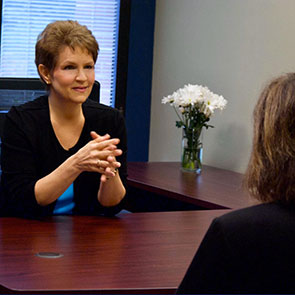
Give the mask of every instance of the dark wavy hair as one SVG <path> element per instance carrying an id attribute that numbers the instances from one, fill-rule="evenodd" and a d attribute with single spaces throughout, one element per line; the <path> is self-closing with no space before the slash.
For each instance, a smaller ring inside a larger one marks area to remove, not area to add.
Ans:
<path id="1" fill-rule="evenodd" d="M 263 202 L 267 202 L 280 201 L 286 203 L 295 202 L 295 73 L 288 73 L 273 80 L 265 87 L 260 96 L 254 111 L 254 131 L 252 152 L 245 177 L 245 183 L 251 195 Z"/>
<path id="2" fill-rule="evenodd" d="M 86 49 L 92 56 L 95 64 L 97 59 L 99 48 L 99 46 L 95 38 L 90 30 L 85 26 L 81 25 L 76 21 L 69 20 L 67 21 L 56 21 L 47 25 L 45 29 L 39 34 L 35 48 L 35 63 L 38 69 L 39 64 L 45 65 L 49 71 L 52 71 L 55 67 L 60 50 L 66 46 L 68 46 L 74 50 L 76 47 L 80 47 L 82 49 Z"/>

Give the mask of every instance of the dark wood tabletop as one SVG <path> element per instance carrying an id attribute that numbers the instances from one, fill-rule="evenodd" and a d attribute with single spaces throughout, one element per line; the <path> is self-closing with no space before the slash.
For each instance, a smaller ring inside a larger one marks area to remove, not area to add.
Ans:
<path id="1" fill-rule="evenodd" d="M 128 162 L 128 186 L 136 188 L 179 200 L 180 201 L 190 203 L 208 209 L 223 209 L 227 208 L 236 209 L 246 207 L 255 203 L 242 188 L 243 174 L 204 165 L 201 174 L 181 171 L 180 162 Z"/>
<path id="2" fill-rule="evenodd" d="M 1 293 L 62 293 L 162 293 L 170 294 L 174 293 L 182 279 L 207 229 L 213 218 L 230 210 L 205 210 L 198 211 L 122 214 L 115 218 L 78 216 L 70 217 L 62 216 L 39 220 L 31 220 L 9 217 L 0 219 L 0 232 L 1 236 L 0 251 L 0 289 Z M 64 256 L 58 258 L 42 258 L 35 255 L 40 252 L 52 252 L 59 253 Z"/>

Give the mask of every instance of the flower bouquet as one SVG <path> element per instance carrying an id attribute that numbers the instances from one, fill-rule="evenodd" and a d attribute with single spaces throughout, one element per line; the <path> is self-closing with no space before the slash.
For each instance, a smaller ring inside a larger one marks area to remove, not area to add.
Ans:
<path id="1" fill-rule="evenodd" d="M 173 106 L 179 119 L 176 123 L 176 126 L 183 129 L 182 152 L 182 168 L 185 170 L 200 173 L 202 166 L 202 142 L 201 135 L 204 126 L 207 129 L 214 126 L 208 124 L 209 120 L 215 109 L 224 109 L 228 101 L 223 98 L 224 97 L 213 93 L 206 87 L 198 85 L 194 85 L 188 84 L 183 87 L 172 94 L 167 96 L 162 99 L 162 103 L 164 104 L 168 103 Z"/>

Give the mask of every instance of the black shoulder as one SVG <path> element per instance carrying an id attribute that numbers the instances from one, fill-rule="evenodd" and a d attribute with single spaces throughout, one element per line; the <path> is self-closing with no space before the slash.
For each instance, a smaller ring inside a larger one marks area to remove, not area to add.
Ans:
<path id="1" fill-rule="evenodd" d="M 107 110 L 116 110 L 113 107 L 102 104 L 92 100 L 88 98 L 83 104 L 83 107 L 88 109 L 92 109 Z"/>
<path id="2" fill-rule="evenodd" d="M 263 222 L 267 222 L 274 219 L 274 217 L 278 218 L 282 217 L 283 218 L 287 216 L 287 215 L 291 215 L 295 217 L 295 210 L 294 206 L 290 205 L 286 205 L 273 202 L 275 203 L 270 203 L 260 204 L 241 209 L 235 210 L 217 218 L 217 220 L 222 221 L 222 223 L 229 224 L 242 223 L 246 222 L 247 224 L 252 223 Z"/>
<path id="3" fill-rule="evenodd" d="M 245 244 L 249 243 L 249 237 L 251 237 L 252 242 L 259 244 L 260 240 L 262 244 L 267 239 L 273 238 L 274 239 L 284 233 L 289 236 L 291 232 L 295 237 L 295 211 L 294 206 L 290 206 L 277 203 L 268 203 L 266 204 L 261 204 L 238 210 L 233 211 L 215 219 L 215 223 L 229 239 Z"/>
<path id="4" fill-rule="evenodd" d="M 18 106 L 12 106 L 9 112 L 7 113 L 19 112 L 23 112 L 43 109 L 48 107 L 48 96 L 46 95 L 37 98 L 31 101 L 29 101 L 25 103 Z"/>
<path id="5" fill-rule="evenodd" d="M 48 117 L 49 119 L 48 110 L 48 96 L 41 96 L 41 97 L 18 106 L 13 106 L 5 116 L 3 136 L 7 135 L 15 130 L 15 127 L 17 130 L 21 130 L 27 134 L 34 133 L 36 130 L 41 128 L 48 124 Z"/>
<path id="6" fill-rule="evenodd" d="M 119 110 L 110 106 L 108 106 L 88 99 L 83 103 L 83 107 L 84 115 L 85 115 L 87 119 L 93 119 L 97 120 L 98 116 L 101 118 L 108 119 L 113 119 L 117 118 L 121 116 L 121 114 Z"/>

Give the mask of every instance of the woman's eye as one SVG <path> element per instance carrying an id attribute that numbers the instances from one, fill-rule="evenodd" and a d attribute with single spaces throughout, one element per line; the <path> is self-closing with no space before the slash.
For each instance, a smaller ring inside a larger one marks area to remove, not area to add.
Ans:
<path id="1" fill-rule="evenodd" d="M 87 69 L 93 69 L 95 67 L 92 65 L 88 65 L 84 67 Z"/>
<path id="2" fill-rule="evenodd" d="M 74 66 L 70 65 L 68 65 L 64 67 L 65 70 L 69 70 L 74 69 Z"/>

